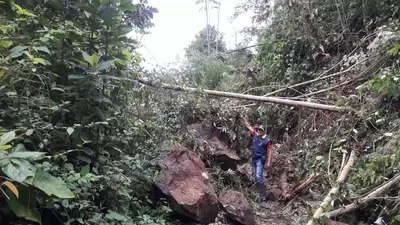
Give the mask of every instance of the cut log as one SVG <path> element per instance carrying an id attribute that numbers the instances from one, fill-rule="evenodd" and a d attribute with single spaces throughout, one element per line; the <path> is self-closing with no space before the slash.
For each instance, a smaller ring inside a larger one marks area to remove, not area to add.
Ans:
<path id="1" fill-rule="evenodd" d="M 281 191 L 281 196 L 285 199 L 290 199 L 294 197 L 309 188 L 312 183 L 321 175 L 320 173 L 316 173 L 311 176 L 306 180 L 301 181 L 296 184 L 293 188 L 290 188 L 287 179 L 287 170 L 284 170 L 281 175 L 279 184 Z"/>
<path id="2" fill-rule="evenodd" d="M 314 213 L 312 218 L 308 221 L 307 225 L 314 225 L 316 220 L 320 219 L 323 214 L 324 210 L 322 209 L 329 205 L 332 200 L 332 195 L 336 195 L 339 191 L 341 184 L 344 183 L 344 182 L 348 175 L 351 168 L 354 164 L 354 163 L 356 156 L 354 149 L 351 152 L 348 160 L 342 171 L 340 173 L 338 177 L 337 182 L 334 186 L 329 192 L 324 199 L 320 205 L 320 206 Z"/>
<path id="3" fill-rule="evenodd" d="M 400 183 L 400 174 L 397 174 L 396 176 L 379 187 L 366 196 L 359 199 L 352 203 L 334 211 L 330 212 L 330 216 L 333 217 L 345 214 L 353 211 L 357 209 L 362 205 L 366 204 L 371 201 L 381 196 L 392 188 L 396 185 Z"/>
<path id="4" fill-rule="evenodd" d="M 304 191 L 308 189 L 315 180 L 319 178 L 322 175 L 319 173 L 315 173 L 314 175 L 310 176 L 307 180 L 303 181 L 300 182 L 293 187 L 290 191 L 285 193 L 284 198 L 289 199 L 293 198 L 294 197 Z"/>
<path id="5" fill-rule="evenodd" d="M 302 101 L 298 101 L 280 98 L 274 97 L 267 97 L 252 95 L 243 94 L 228 92 L 218 91 L 212 90 L 191 88 L 172 85 L 160 83 L 156 84 L 150 81 L 139 79 L 138 81 L 143 84 L 156 88 L 161 88 L 173 90 L 178 91 L 200 93 L 204 93 L 216 96 L 249 100 L 252 100 L 262 102 L 266 102 L 294 106 L 300 106 L 317 109 L 335 112 L 352 112 L 357 113 L 357 111 L 350 107 L 340 107 L 332 105 L 328 105 L 316 103 Z"/>

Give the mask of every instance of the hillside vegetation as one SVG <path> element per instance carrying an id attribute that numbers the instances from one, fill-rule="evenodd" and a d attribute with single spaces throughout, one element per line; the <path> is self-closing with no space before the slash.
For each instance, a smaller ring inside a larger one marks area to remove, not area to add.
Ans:
<path id="1" fill-rule="evenodd" d="M 125 224 L 338 224 L 400 224 L 400 60 L 400 2 L 393 0 L 283 0 L 271 2 L 267 0 L 242 0 L 232 15 L 254 13 L 253 23 L 243 31 L 249 38 L 257 37 L 257 45 L 249 46 L 244 42 L 229 50 L 218 27 L 207 23 L 185 50 L 185 56 L 179 67 L 147 70 L 140 66 L 143 60 L 138 51 L 140 44 L 131 34 L 144 35 L 150 31 L 153 15 L 159 11 L 144 0 L 134 3 L 130 0 L 0 0 L 0 178 L 1 224 Z M 241 113 L 253 124 L 264 124 L 273 143 L 273 166 L 265 172 L 268 195 L 267 202 L 257 202 L 250 166 L 249 133 L 239 119 Z M 224 1 L 195 1 L 208 15 Z"/>

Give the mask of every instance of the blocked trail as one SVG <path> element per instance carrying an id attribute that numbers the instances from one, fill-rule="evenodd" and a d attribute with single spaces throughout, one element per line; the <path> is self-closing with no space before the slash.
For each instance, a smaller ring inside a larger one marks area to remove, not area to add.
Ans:
<path id="1" fill-rule="evenodd" d="M 243 143 L 239 143 L 239 148 L 235 148 L 220 131 L 214 129 L 209 120 L 188 125 L 184 132 L 186 136 L 182 142 L 173 144 L 169 149 L 169 153 L 162 160 L 161 167 L 165 168 L 167 176 L 158 185 L 162 192 L 169 197 L 173 211 L 182 216 L 191 218 L 203 224 L 226 225 L 230 224 L 261 225 L 265 224 L 286 225 L 295 225 L 298 217 L 308 214 L 307 206 L 296 199 L 297 194 L 292 191 L 301 184 L 295 177 L 296 163 L 295 155 L 291 151 L 291 146 L 275 144 L 274 149 L 273 166 L 264 172 L 267 190 L 267 201 L 259 203 L 255 201 L 256 196 L 255 181 L 252 175 L 249 157 L 250 150 L 243 147 L 246 140 L 242 140 Z M 186 221 L 179 224 L 198 224 Z"/>

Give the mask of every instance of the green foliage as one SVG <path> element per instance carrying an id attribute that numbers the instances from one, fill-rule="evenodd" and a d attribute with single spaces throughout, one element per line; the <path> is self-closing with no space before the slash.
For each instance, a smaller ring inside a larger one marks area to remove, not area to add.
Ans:
<path id="1" fill-rule="evenodd" d="M 224 79 L 226 79 L 229 71 L 229 66 L 226 61 L 227 61 L 224 57 L 216 54 L 217 49 L 218 47 L 218 53 L 222 53 L 226 52 L 226 46 L 222 34 L 218 33 L 214 26 L 210 26 L 209 29 L 210 33 L 211 55 L 208 55 L 207 45 L 206 28 L 202 30 L 196 35 L 194 39 L 185 50 L 186 61 L 181 70 L 185 75 L 183 82 L 184 82 L 190 86 L 200 87 L 210 89 L 217 89 L 222 84 Z"/>
<path id="2" fill-rule="evenodd" d="M 127 36 L 131 31 L 144 32 L 152 25 L 150 20 L 157 11 L 144 0 L 134 4 L 131 0 L 90 1 L 70 0 L 66 1 L 11 1 L 2 5 L 0 18 L 0 129 L 7 131 L 0 139 L 0 169 L 11 183 L 6 183 L 9 208 L 19 217 L 34 221 L 41 222 L 40 208 L 50 208 L 56 212 L 62 222 L 69 224 L 83 224 L 88 222 L 98 224 L 140 224 L 144 222 L 163 223 L 164 209 L 159 208 L 146 198 L 151 183 L 157 177 L 157 173 L 150 161 L 153 156 L 147 152 L 155 146 L 156 140 L 144 142 L 147 134 L 144 127 L 151 123 L 137 119 L 138 108 L 132 111 L 132 106 L 137 100 L 139 91 L 134 84 L 123 82 L 120 77 L 138 78 L 140 58 L 136 51 L 137 41 Z M 137 158 L 129 157 L 137 154 Z"/>
<path id="3" fill-rule="evenodd" d="M 378 76 L 372 80 L 371 81 L 371 88 L 373 92 L 382 93 L 387 94 L 390 98 L 397 99 L 400 97 L 399 80 L 399 76 L 397 75 L 392 76 L 380 75 L 382 76 Z"/>
<path id="4" fill-rule="evenodd" d="M 208 55 L 207 33 L 207 27 L 206 27 L 198 33 L 194 38 L 194 39 L 185 50 L 185 56 L 189 59 L 194 57 L 197 55 Z M 211 54 L 216 53 L 217 49 L 219 53 L 223 52 L 222 53 L 227 51 L 225 42 L 224 42 L 222 34 L 218 32 L 214 26 L 208 26 L 210 38 L 210 52 Z"/>
<path id="5" fill-rule="evenodd" d="M 197 55 L 196 58 L 192 56 L 190 64 L 184 70 L 185 75 L 186 73 L 187 79 L 187 83 L 193 86 L 198 86 L 203 87 L 209 89 L 216 89 L 220 86 L 227 75 L 228 69 L 227 65 L 222 60 L 214 59 L 216 58 L 201 55 Z"/>
<path id="6" fill-rule="evenodd" d="M 32 165 L 29 161 L 37 160 L 43 157 L 44 153 L 40 152 L 34 152 L 26 151 L 24 145 L 20 144 L 13 148 L 7 144 L 16 139 L 15 131 L 4 133 L 0 138 L 0 148 L 4 150 L 0 152 L 0 167 L 3 173 L 2 176 L 6 175 L 10 181 L 22 184 L 18 190 L 11 182 L 7 186 L 9 190 L 8 194 L 4 193 L 8 199 L 7 203 L 11 209 L 17 216 L 41 223 L 40 215 L 36 209 L 35 192 L 31 187 L 35 187 L 50 196 L 55 196 L 59 198 L 74 198 L 75 196 L 62 180 L 57 179 L 48 173 L 43 171 L 35 165 Z M 4 146 L 9 146 L 12 148 L 6 151 L 5 150 Z"/>

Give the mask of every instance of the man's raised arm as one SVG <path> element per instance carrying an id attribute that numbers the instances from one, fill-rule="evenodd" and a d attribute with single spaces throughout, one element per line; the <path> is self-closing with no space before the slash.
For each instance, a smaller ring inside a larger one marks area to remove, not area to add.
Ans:
<path id="1" fill-rule="evenodd" d="M 239 116 L 242 121 L 247 128 L 248 128 L 253 135 L 255 133 L 255 131 L 251 125 L 249 123 L 246 118 L 242 117 L 244 116 L 240 114 Z"/>

